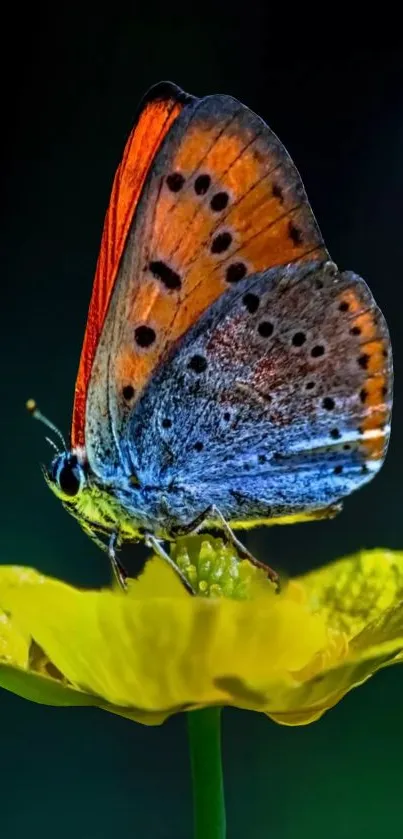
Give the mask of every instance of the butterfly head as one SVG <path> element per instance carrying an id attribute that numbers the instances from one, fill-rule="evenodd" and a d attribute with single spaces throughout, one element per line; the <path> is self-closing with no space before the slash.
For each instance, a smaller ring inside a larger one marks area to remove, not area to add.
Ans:
<path id="1" fill-rule="evenodd" d="M 58 452 L 52 460 L 49 466 L 43 469 L 45 481 L 51 490 L 62 503 L 64 508 L 78 521 L 83 528 L 100 545 L 99 537 L 107 540 L 112 533 L 119 531 L 123 541 L 137 541 L 139 534 L 133 522 L 129 522 L 123 508 L 112 489 L 104 485 L 92 471 L 88 462 L 84 448 L 78 447 L 74 449 Z"/>
<path id="2" fill-rule="evenodd" d="M 119 533 L 119 542 L 138 542 L 142 537 L 142 531 L 134 515 L 130 515 L 112 486 L 107 486 L 94 474 L 88 462 L 84 448 L 78 447 L 74 449 L 58 452 L 52 460 L 49 467 L 43 469 L 46 484 L 62 503 L 64 508 L 76 519 L 87 534 L 93 538 L 100 547 L 104 547 L 112 533 Z"/>
<path id="3" fill-rule="evenodd" d="M 30 414 L 49 428 L 58 438 L 62 445 L 61 449 L 51 438 L 46 438 L 56 453 L 49 466 L 43 468 L 44 478 L 51 491 L 60 499 L 65 509 L 77 519 L 85 531 L 100 544 L 99 536 L 106 537 L 119 531 L 119 537 L 121 541 L 137 542 L 142 535 L 136 517 L 129 514 L 111 486 L 107 486 L 94 472 L 89 464 L 85 448 L 81 446 L 68 448 L 63 436 L 57 427 L 39 411 L 34 400 L 28 400 L 26 406 Z"/>
<path id="4" fill-rule="evenodd" d="M 80 447 L 69 449 L 61 432 L 45 415 L 40 412 L 34 400 L 30 399 L 26 404 L 27 410 L 32 416 L 50 429 L 59 441 L 59 446 L 53 439 L 45 437 L 56 453 L 48 467 L 43 467 L 43 472 L 46 482 L 51 490 L 62 502 L 66 509 L 74 515 L 84 525 L 99 527 L 106 531 L 110 530 L 111 517 L 102 515 L 101 509 L 106 506 L 104 496 L 108 495 L 102 487 L 98 486 L 94 476 L 92 476 L 84 448 Z M 109 527 L 105 526 L 108 521 Z"/>
<path id="5" fill-rule="evenodd" d="M 70 503 L 80 495 L 88 486 L 88 468 L 85 458 L 84 453 L 80 451 L 64 451 L 57 454 L 53 459 L 48 469 L 45 469 L 45 478 L 49 486 L 56 495 L 63 501 Z"/>
<path id="6" fill-rule="evenodd" d="M 48 418 L 39 411 L 35 400 L 29 399 L 26 404 L 26 408 L 31 415 L 50 429 L 62 445 L 61 450 L 52 438 L 46 437 L 47 441 L 56 452 L 49 468 L 44 468 L 45 479 L 53 491 L 62 499 L 72 499 L 79 495 L 87 483 L 87 475 L 88 471 L 84 449 L 68 450 L 63 434 Z"/>

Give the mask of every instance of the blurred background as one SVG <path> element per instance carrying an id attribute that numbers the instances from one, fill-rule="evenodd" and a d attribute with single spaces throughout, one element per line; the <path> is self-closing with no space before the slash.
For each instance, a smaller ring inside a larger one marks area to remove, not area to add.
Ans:
<path id="1" fill-rule="evenodd" d="M 14 55 L 3 74 L 2 105 L 6 150 L 3 155 L 1 351 L 3 379 L 2 442 L 2 563 L 28 564 L 78 585 L 95 586 L 108 582 L 108 562 L 46 488 L 39 466 L 50 454 L 42 429 L 24 414 L 25 398 L 34 396 L 45 413 L 68 435 L 74 384 L 104 216 L 112 180 L 140 98 L 152 83 L 168 78 L 199 97 L 213 92 L 231 93 L 261 115 L 278 134 L 298 166 L 330 252 L 340 267 L 358 271 L 368 282 L 389 323 L 394 349 L 396 381 L 392 442 L 384 469 L 370 485 L 346 501 L 343 513 L 333 521 L 259 531 L 248 538 L 254 551 L 294 574 L 364 547 L 384 546 L 403 550 L 403 518 L 401 513 L 402 413 L 402 354 L 403 58 L 401 51 L 287 49 L 279 56 L 275 33 L 265 12 L 249 0 L 246 13 L 235 21 L 216 10 L 213 25 L 196 13 L 178 16 L 153 9 L 141 13 L 114 8 L 93 14 L 58 9 L 58 17 L 36 10 L 20 24 L 16 8 L 14 25 L 4 34 Z M 191 837 L 191 797 L 185 723 L 181 716 L 154 730 L 90 709 L 51 709 L 31 704 L 3 691 L 0 695 L 1 765 L 1 824 L 6 839 L 80 836 L 161 839 Z M 403 671 L 392 667 L 349 696 L 317 724 L 297 729 L 280 728 L 259 715 L 226 709 L 223 722 L 226 791 L 230 839 L 292 839 L 298 837 L 337 839 L 401 837 L 403 829 L 402 807 Z"/>

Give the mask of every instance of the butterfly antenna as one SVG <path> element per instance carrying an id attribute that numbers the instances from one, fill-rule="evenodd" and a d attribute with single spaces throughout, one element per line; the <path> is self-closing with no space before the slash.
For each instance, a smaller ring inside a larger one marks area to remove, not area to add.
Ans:
<path id="1" fill-rule="evenodd" d="M 46 425 L 50 429 L 54 432 L 61 441 L 64 449 L 67 453 L 67 446 L 63 435 L 56 425 L 50 421 L 47 417 L 40 412 L 34 399 L 29 399 L 26 403 L 26 407 L 31 416 Z M 46 438 L 49 443 L 58 451 L 56 444 L 47 437 Z"/>
<path id="2" fill-rule="evenodd" d="M 46 436 L 45 435 L 45 439 L 49 444 L 56 452 L 58 454 L 60 454 L 60 451 L 57 445 L 56 444 L 50 437 Z"/>

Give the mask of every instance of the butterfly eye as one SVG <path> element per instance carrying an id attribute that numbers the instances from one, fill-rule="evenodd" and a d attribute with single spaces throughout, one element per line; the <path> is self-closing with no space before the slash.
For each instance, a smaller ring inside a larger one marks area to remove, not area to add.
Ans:
<path id="1" fill-rule="evenodd" d="M 83 469 L 78 463 L 76 458 L 67 458 L 64 456 L 57 465 L 55 472 L 55 481 L 62 493 L 70 497 L 76 496 L 81 490 L 85 482 L 85 477 Z"/>

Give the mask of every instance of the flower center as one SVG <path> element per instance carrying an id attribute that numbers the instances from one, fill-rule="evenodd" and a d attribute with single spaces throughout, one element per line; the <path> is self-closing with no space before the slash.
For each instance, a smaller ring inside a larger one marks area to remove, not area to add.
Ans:
<path id="1" fill-rule="evenodd" d="M 257 595 L 260 589 L 262 594 L 268 592 L 268 588 L 275 590 L 263 569 L 255 566 L 248 559 L 240 559 L 233 546 L 224 543 L 222 539 L 205 536 L 194 536 L 179 538 L 172 550 L 172 558 L 198 595 L 208 597 L 224 597 L 241 600 L 249 599 Z"/>

